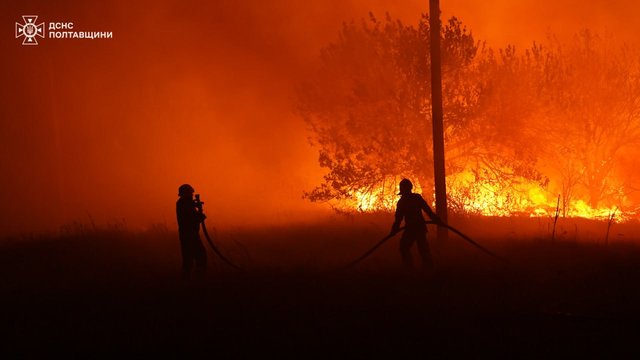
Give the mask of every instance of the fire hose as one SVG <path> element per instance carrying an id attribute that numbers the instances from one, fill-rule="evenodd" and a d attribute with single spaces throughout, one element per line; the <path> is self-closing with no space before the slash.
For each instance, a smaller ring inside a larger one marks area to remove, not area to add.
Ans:
<path id="1" fill-rule="evenodd" d="M 208 243 L 215 254 L 228 265 L 238 270 L 242 270 L 241 268 L 232 262 L 226 257 L 222 254 L 218 247 L 213 242 L 209 235 L 206 227 L 204 217 L 201 221 L 201 225 L 203 233 Z M 198 193 L 195 196 L 195 203 L 199 213 L 203 216 L 203 206 L 204 202 L 200 201 L 200 197 Z"/>
<path id="2" fill-rule="evenodd" d="M 436 224 L 445 228 L 461 237 L 463 239 L 471 244 L 484 253 L 506 264 L 510 263 L 505 259 L 497 255 L 491 251 L 481 245 L 460 231 L 453 227 L 447 224 L 441 222 L 429 221 L 425 221 L 425 224 Z M 348 269 L 354 266 L 362 261 L 373 253 L 382 245 L 388 240 L 394 237 L 398 233 L 407 226 L 403 226 L 398 229 L 398 231 L 389 234 L 376 243 L 376 244 L 362 255 L 353 261 L 344 266 L 343 269 Z"/>
<path id="3" fill-rule="evenodd" d="M 507 260 L 497 255 L 488 249 L 484 247 L 457 229 L 449 225 L 439 221 L 425 221 L 425 224 L 437 224 L 438 226 L 442 226 L 461 237 L 464 240 L 471 244 L 484 253 L 506 264 L 510 263 Z M 352 267 L 359 263 L 368 257 L 378 249 L 382 245 L 406 227 L 405 225 L 396 231 L 387 235 L 379 241 L 371 248 L 358 258 L 344 266 L 343 269 L 347 269 Z M 201 222 L 203 233 L 209 245 L 216 255 L 228 265 L 236 269 L 241 270 L 241 268 L 224 256 L 212 240 L 209 235 L 203 218 Z M 201 201 L 199 194 L 195 194 L 195 203 L 199 213 L 203 215 L 203 206 L 204 202 Z"/>

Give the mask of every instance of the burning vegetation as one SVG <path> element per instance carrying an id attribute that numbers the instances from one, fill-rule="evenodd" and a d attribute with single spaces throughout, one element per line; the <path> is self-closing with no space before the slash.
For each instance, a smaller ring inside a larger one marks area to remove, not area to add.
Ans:
<path id="1" fill-rule="evenodd" d="M 563 43 L 552 37 L 523 50 L 510 46 L 496 50 L 476 39 L 460 20 L 452 17 L 441 29 L 447 184 L 450 208 L 453 212 L 494 216 L 548 216 L 556 213 L 568 217 L 607 218 L 616 213 L 617 218 L 630 219 L 635 217 L 640 199 L 636 192 L 637 145 L 640 141 L 640 52 L 635 48 L 618 44 L 586 30 L 576 35 L 571 43 Z M 426 198 L 432 197 L 433 182 L 432 169 L 430 69 L 428 15 L 424 15 L 417 26 L 407 25 L 388 16 L 382 21 L 371 15 L 368 21 L 344 24 L 337 41 L 322 49 L 320 67 L 317 73 L 299 86 L 297 109 L 310 128 L 310 142 L 319 150 L 319 164 L 328 170 L 321 185 L 304 194 L 310 201 L 329 201 L 336 209 L 350 211 L 389 210 L 397 199 L 397 183 L 403 177 L 411 178 Z"/>

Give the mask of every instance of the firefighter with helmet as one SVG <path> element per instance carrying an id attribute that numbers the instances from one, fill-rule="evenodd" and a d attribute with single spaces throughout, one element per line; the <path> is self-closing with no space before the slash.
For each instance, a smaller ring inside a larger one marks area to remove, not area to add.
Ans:
<path id="1" fill-rule="evenodd" d="M 400 241 L 400 248 L 403 264 L 408 268 L 413 268 L 413 261 L 411 253 L 411 249 L 414 243 L 417 245 L 418 251 L 421 257 L 423 266 L 426 270 L 430 270 L 434 267 L 427 241 L 427 227 L 422 212 L 424 211 L 429 217 L 429 218 L 437 223 L 441 222 L 440 220 L 420 194 L 412 192 L 413 186 L 412 182 L 405 178 L 399 183 L 399 195 L 401 196 L 397 203 L 395 214 L 395 219 L 390 234 L 394 235 L 399 232 L 401 224 L 404 219 L 405 228 Z"/>
<path id="2" fill-rule="evenodd" d="M 192 186 L 188 184 L 184 184 L 179 187 L 178 192 L 179 199 L 177 200 L 176 209 L 179 236 L 182 258 L 182 269 L 183 279 L 189 279 L 195 262 L 195 270 L 197 277 L 203 277 L 205 273 L 207 260 L 205 249 L 201 241 L 199 232 L 200 230 L 200 225 L 206 216 L 197 209 L 197 205 L 194 199 L 194 190 Z"/>

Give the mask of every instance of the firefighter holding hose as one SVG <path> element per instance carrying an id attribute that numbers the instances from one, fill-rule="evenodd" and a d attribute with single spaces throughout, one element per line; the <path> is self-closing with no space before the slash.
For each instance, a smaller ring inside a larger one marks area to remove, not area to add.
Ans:
<path id="1" fill-rule="evenodd" d="M 179 187 L 178 195 L 179 197 L 176 204 L 176 210 L 180 243 L 182 258 L 182 274 L 184 280 L 189 280 L 195 262 L 196 275 L 201 278 L 204 277 L 207 260 L 206 253 L 199 234 L 200 225 L 206 217 L 202 212 L 198 210 L 198 205 L 194 199 L 194 190 L 192 186 L 188 184 L 184 184 Z"/>
<path id="2" fill-rule="evenodd" d="M 402 179 L 399 185 L 399 194 L 401 197 L 397 203 L 394 222 L 390 234 L 392 236 L 399 232 L 403 219 L 405 223 L 405 228 L 400 241 L 400 248 L 403 264 L 408 268 L 413 268 L 413 263 L 411 249 L 414 243 L 416 243 L 425 270 L 430 270 L 434 267 L 427 241 L 427 227 L 422 213 L 423 211 L 428 215 L 430 219 L 439 224 L 440 220 L 420 194 L 412 192 L 413 186 L 412 182 L 407 179 Z"/>

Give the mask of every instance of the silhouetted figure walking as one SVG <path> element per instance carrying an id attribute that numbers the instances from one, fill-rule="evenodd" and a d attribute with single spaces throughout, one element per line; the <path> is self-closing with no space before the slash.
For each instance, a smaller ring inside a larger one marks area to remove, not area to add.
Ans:
<path id="1" fill-rule="evenodd" d="M 195 261 L 196 269 L 196 273 L 199 277 L 203 277 L 205 272 L 207 259 L 205 249 L 201 241 L 199 233 L 201 222 L 207 217 L 198 211 L 193 197 L 194 189 L 188 184 L 184 184 L 179 187 L 178 200 L 176 204 L 176 210 L 180 243 L 182 256 L 182 261 L 183 279 L 189 279 Z"/>
<path id="2" fill-rule="evenodd" d="M 411 251 L 412 244 L 416 243 L 422 260 L 423 267 L 429 270 L 433 268 L 433 264 L 429 248 L 427 242 L 427 227 L 422 212 L 423 210 L 434 221 L 439 222 L 438 218 L 420 194 L 412 193 L 413 184 L 407 179 L 403 179 L 399 185 L 401 197 L 397 203 L 395 215 L 395 220 L 392 226 L 391 234 L 396 234 L 399 230 L 401 224 L 404 218 L 405 225 L 405 229 L 400 240 L 400 249 L 404 266 L 412 269 L 413 265 Z"/>

